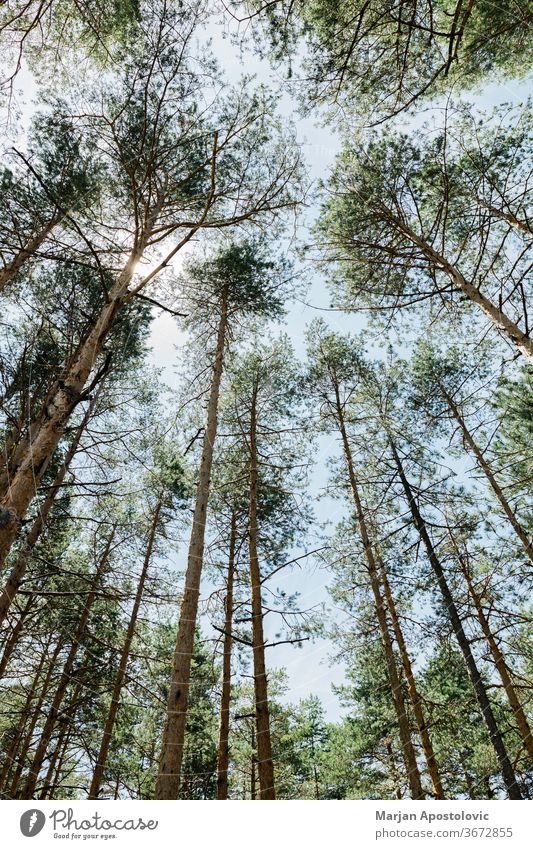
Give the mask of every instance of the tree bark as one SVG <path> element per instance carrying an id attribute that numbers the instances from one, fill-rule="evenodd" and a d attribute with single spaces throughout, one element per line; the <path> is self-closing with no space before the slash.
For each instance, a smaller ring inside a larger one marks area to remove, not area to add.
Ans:
<path id="1" fill-rule="evenodd" d="M 217 789 L 216 796 L 217 800 L 226 800 L 228 796 L 229 742 L 230 712 L 231 696 L 231 665 L 233 614 L 233 593 L 236 539 L 237 534 L 236 523 L 236 515 L 233 511 L 231 518 L 226 593 L 224 603 L 225 613 L 223 651 L 221 698 L 220 707 L 220 721 L 217 754 Z"/>
<path id="2" fill-rule="evenodd" d="M 221 312 L 218 328 L 216 348 L 207 413 L 206 427 L 203 442 L 192 527 L 188 553 L 188 560 L 178 628 L 162 743 L 159 770 L 156 785 L 156 799 L 178 799 L 184 744 L 191 665 L 195 635 L 203 560 L 207 514 L 213 453 L 218 421 L 218 404 L 223 365 L 227 323 L 227 289 L 222 293 Z"/>
<path id="3" fill-rule="evenodd" d="M 70 741 L 72 728 L 70 726 L 66 728 L 66 732 L 58 758 L 54 776 L 51 783 L 48 795 L 48 799 L 53 799 L 56 793 L 58 784 L 61 776 L 61 773 Z"/>
<path id="4" fill-rule="evenodd" d="M 25 702 L 20 714 L 20 720 L 18 726 L 14 732 L 10 743 L 5 753 L 3 766 L 0 775 L 0 793 L 4 790 L 5 785 L 14 762 L 17 751 L 24 735 L 25 723 L 29 713 L 39 680 L 47 658 L 48 644 L 46 650 L 42 652 L 40 660 L 36 671 L 29 686 Z"/>
<path id="5" fill-rule="evenodd" d="M 13 763 L 8 766 L 11 767 L 18 760 L 12 779 L 8 772 L 5 779 L 7 787 L 8 778 L 11 780 L 8 798 L 16 798 L 20 778 L 24 769 L 26 758 L 31 746 L 34 731 L 42 711 L 43 705 L 49 690 L 55 668 L 55 663 L 63 646 L 63 642 L 60 638 L 57 643 L 49 665 L 47 673 L 40 692 L 37 703 L 33 711 L 29 727 L 24 734 L 24 728 L 21 729 L 21 738 L 20 743 L 15 751 L 13 758 Z"/>
<path id="6" fill-rule="evenodd" d="M 409 655 L 398 616 L 394 600 L 383 561 L 378 557 L 380 568 L 380 575 L 397 645 L 399 650 L 413 712 L 421 740 L 435 799 L 444 800 L 445 796 L 428 728 L 426 723 L 422 706 L 422 701 L 418 691 Z"/>
<path id="7" fill-rule="evenodd" d="M 0 663 L 0 680 L 4 675 L 23 628 L 32 607 L 35 603 L 35 598 L 33 594 L 29 594 L 27 598 L 26 602 L 17 619 L 16 623 L 12 629 L 11 633 L 5 642 L 4 649 Z"/>
<path id="8" fill-rule="evenodd" d="M 55 772 L 56 765 L 63 747 L 64 741 L 73 722 L 73 714 L 79 702 L 79 697 L 83 686 L 78 682 L 75 688 L 69 705 L 63 716 L 55 747 L 50 758 L 48 767 L 39 796 L 40 801 L 51 797 L 50 792 L 53 788 L 52 780 Z"/>
<path id="9" fill-rule="evenodd" d="M 466 279 L 460 271 L 421 237 L 414 232 L 407 224 L 396 217 L 391 210 L 387 210 L 387 216 L 397 229 L 413 243 L 418 246 L 435 268 L 443 271 L 447 274 L 455 288 L 461 292 L 487 316 L 497 329 L 510 339 L 515 346 L 528 360 L 533 361 L 533 341 L 528 334 L 521 330 L 513 320 L 482 294 L 480 290 Z"/>
<path id="10" fill-rule="evenodd" d="M 475 441 L 466 424 L 459 410 L 458 406 L 441 383 L 440 389 L 462 433 L 464 440 L 471 450 L 485 475 L 493 491 L 516 535 L 520 541 L 529 559 L 533 564 L 533 544 L 519 522 L 496 479 L 481 450 Z"/>
<path id="11" fill-rule="evenodd" d="M 472 686 L 490 739 L 496 754 L 505 786 L 510 799 L 523 799 L 515 774 L 488 698 L 487 692 L 465 633 L 442 566 L 433 546 L 424 521 L 419 509 L 410 484 L 407 478 L 393 438 L 388 434 L 389 444 L 413 519 L 414 524 L 425 547 L 430 564 L 435 574 L 458 644 L 463 655 Z"/>
<path id="12" fill-rule="evenodd" d="M 412 799 L 425 799 L 411 734 L 411 730 L 397 668 L 378 578 L 378 573 L 374 549 L 371 542 L 358 489 L 351 450 L 346 430 L 338 384 L 333 376 L 332 380 L 335 393 L 335 402 L 337 422 L 341 436 L 356 516 L 363 545 L 371 587 L 374 598 L 376 614 L 383 648 L 386 660 L 387 670 L 393 703 L 398 723 L 403 758 Z"/>
<path id="13" fill-rule="evenodd" d="M 461 554 L 455 541 L 449 531 L 450 538 L 462 573 L 466 581 L 469 593 L 474 603 L 478 620 L 488 645 L 495 665 L 503 685 L 508 701 L 513 713 L 519 733 L 529 757 L 533 764 L 533 736 L 519 697 L 511 678 L 510 672 L 500 649 L 492 632 L 489 621 L 484 612 L 480 597 L 473 584 L 469 568 Z"/>
<path id="14" fill-rule="evenodd" d="M 261 588 L 261 578 L 257 547 L 258 517 L 257 513 L 258 479 L 257 444 L 257 406 L 258 378 L 256 377 L 252 395 L 249 440 L 250 462 L 249 472 L 250 476 L 249 503 L 249 558 L 252 616 L 252 636 L 253 658 L 258 771 L 260 799 L 275 799 L 274 771 L 271 742 L 267 676 L 266 671 Z"/>
<path id="15" fill-rule="evenodd" d="M 516 217 L 513 213 L 500 209 L 490 204 L 478 196 L 475 197 L 478 204 L 488 211 L 495 217 L 506 222 L 512 227 L 530 238 L 533 238 L 533 230 L 529 223 Z"/>
<path id="16" fill-rule="evenodd" d="M 49 222 L 45 225 L 37 232 L 29 238 L 25 245 L 20 249 L 10 262 L 5 265 L 0 271 L 0 293 L 6 288 L 8 284 L 15 276 L 29 258 L 33 256 L 62 218 L 64 214 L 60 213 L 51 218 Z"/>
<path id="17" fill-rule="evenodd" d="M 69 650 L 52 703 L 47 716 L 31 766 L 23 788 L 21 798 L 28 799 L 33 798 L 39 775 L 54 728 L 56 724 L 64 697 L 71 679 L 73 666 L 78 649 L 85 632 L 90 613 L 96 597 L 97 589 L 107 565 L 115 533 L 115 528 L 113 528 L 99 562 Z"/>
<path id="18" fill-rule="evenodd" d="M 72 412 L 81 399 L 87 381 L 120 309 L 124 303 L 128 293 L 128 288 L 137 264 L 142 257 L 148 237 L 147 232 L 138 241 L 110 292 L 108 298 L 92 328 L 79 348 L 76 355 L 63 376 L 49 396 L 47 403 L 36 427 L 30 430 L 31 437 L 26 450 L 12 471 L 9 486 L 0 503 L 0 565 L 4 562 L 17 535 L 29 505 L 64 432 L 64 428 Z"/>
<path id="19" fill-rule="evenodd" d="M 93 774 L 88 796 L 89 799 L 97 799 L 101 785 L 120 701 L 122 690 L 124 685 L 131 647 L 134 636 L 148 570 L 150 564 L 162 506 L 163 496 L 161 495 L 156 503 L 149 533 L 145 555 L 132 610 L 115 680 L 110 704 L 104 727 L 101 744 Z"/>
<path id="20" fill-rule="evenodd" d="M 251 765 L 250 788 L 250 800 L 256 800 L 257 796 L 256 781 L 256 766 L 257 762 L 256 753 L 255 725 L 252 725 L 251 736 Z"/>
<path id="21" fill-rule="evenodd" d="M 75 455 L 78 449 L 80 440 L 90 419 L 96 400 L 96 394 L 91 401 L 81 422 L 76 431 L 54 480 L 49 489 L 46 497 L 38 509 L 37 515 L 19 552 L 16 560 L 0 597 L 0 626 L 4 620 L 15 597 L 22 583 L 27 567 L 36 544 L 46 524 L 51 510 Z"/>

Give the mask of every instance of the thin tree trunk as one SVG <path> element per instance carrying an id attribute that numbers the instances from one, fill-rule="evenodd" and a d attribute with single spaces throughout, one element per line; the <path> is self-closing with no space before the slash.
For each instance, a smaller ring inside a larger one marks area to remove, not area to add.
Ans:
<path id="1" fill-rule="evenodd" d="M 0 293 L 6 288 L 8 284 L 16 275 L 27 260 L 33 256 L 62 218 L 64 214 L 60 213 L 51 218 L 49 222 L 45 225 L 37 232 L 29 238 L 25 245 L 20 249 L 10 262 L 5 265 L 0 271 Z"/>
<path id="2" fill-rule="evenodd" d="M 458 643 L 464 658 L 467 669 L 486 728 L 497 757 L 504 782 L 510 799 L 523 799 L 522 795 L 502 737 L 497 725 L 484 684 L 467 638 L 440 561 L 435 551 L 409 482 L 407 478 L 399 455 L 392 437 L 388 434 L 390 447 L 413 518 L 414 524 L 425 547 L 429 561 L 434 572 Z"/>
<path id="3" fill-rule="evenodd" d="M 387 575 L 383 562 L 379 556 L 380 575 L 397 645 L 399 650 L 411 703 L 422 745 L 433 789 L 434 798 L 441 800 L 445 798 L 444 792 L 428 728 L 426 723 L 422 706 L 422 701 L 417 689 L 415 678 L 406 645 Z"/>
<path id="4" fill-rule="evenodd" d="M 527 534 L 520 524 L 515 514 L 505 496 L 483 454 L 469 430 L 455 402 L 441 383 L 440 389 L 453 415 L 461 430 L 464 439 L 471 450 L 484 473 L 491 487 L 505 514 L 531 562 L 533 563 L 533 545 Z"/>
<path id="5" fill-rule="evenodd" d="M 250 796 L 251 800 L 256 800 L 257 796 L 256 785 L 256 763 L 257 765 L 256 750 L 255 727 L 256 726 L 252 725 L 251 738 L 251 773 L 250 792 Z"/>
<path id="6" fill-rule="evenodd" d="M 67 735 L 73 721 L 73 713 L 79 702 L 79 697 L 82 689 L 82 685 L 79 681 L 76 686 L 70 703 L 62 719 L 61 726 L 55 746 L 49 761 L 47 772 L 38 799 L 43 800 L 47 798 L 52 788 L 52 778 L 54 774 L 57 761 L 62 750 L 64 740 Z"/>
<path id="7" fill-rule="evenodd" d="M 29 686 L 25 702 L 20 714 L 20 721 L 13 735 L 10 743 L 5 753 L 3 766 L 0 775 L 0 792 L 2 792 L 6 783 L 14 762 L 17 751 L 24 735 L 25 723 L 30 711 L 32 701 L 34 699 L 40 676 L 46 661 L 48 645 L 42 653 L 37 669 Z"/>
<path id="8" fill-rule="evenodd" d="M 31 593 L 27 598 L 26 603 L 23 608 L 18 617 L 16 623 L 12 629 L 11 633 L 6 641 L 0 664 L 0 680 L 4 675 L 21 633 L 27 618 L 33 605 L 35 604 L 35 596 Z"/>
<path id="9" fill-rule="evenodd" d="M 229 745 L 230 710 L 231 696 L 231 665 L 233 614 L 233 593 L 236 539 L 237 534 L 236 523 L 236 515 L 233 511 L 231 518 L 226 594 L 224 603 L 225 613 L 223 649 L 221 701 L 220 704 L 220 722 L 217 755 L 217 788 L 216 799 L 221 800 L 227 800 L 228 794 Z"/>
<path id="10" fill-rule="evenodd" d="M 161 495 L 156 503 L 149 533 L 145 555 L 132 610 L 115 680 L 110 704 L 104 727 L 102 739 L 88 795 L 88 799 L 97 799 L 99 794 L 120 701 L 122 690 L 124 685 L 131 647 L 134 636 L 148 570 L 150 564 L 162 506 L 163 496 Z"/>
<path id="11" fill-rule="evenodd" d="M 26 758 L 31 747 L 34 731 L 42 711 L 43 705 L 49 690 L 55 668 L 55 663 L 60 652 L 63 646 L 63 642 L 60 638 L 57 643 L 44 681 L 38 699 L 38 701 L 33 712 L 29 727 L 21 741 L 20 751 L 16 752 L 13 762 L 19 761 L 12 777 L 6 775 L 6 787 L 8 777 L 11 782 L 8 798 L 16 798 L 18 793 L 19 781 L 25 766 Z"/>
<path id="12" fill-rule="evenodd" d="M 260 799 L 275 799 L 274 771 L 271 742 L 267 676 L 266 671 L 261 588 L 261 578 L 257 548 L 258 517 L 257 512 L 258 482 L 257 447 L 257 406 L 258 378 L 256 377 L 252 395 L 249 440 L 250 463 L 249 516 L 249 559 L 252 611 L 252 636 L 257 747 L 258 771 L 260 790 Z"/>
<path id="13" fill-rule="evenodd" d="M 379 583 L 377 567 L 374 550 L 367 527 L 357 484 L 351 450 L 344 422 L 344 416 L 337 382 L 333 378 L 333 385 L 335 393 L 337 422 L 340 431 L 356 515 L 367 564 L 367 569 L 374 598 L 376 612 L 386 663 L 392 698 L 398 723 L 403 758 L 412 799 L 425 799 L 411 734 L 411 730 L 397 668 Z"/>
<path id="14" fill-rule="evenodd" d="M 72 671 L 75 659 L 81 640 L 84 636 L 91 609 L 96 598 L 97 589 L 106 567 L 115 533 L 115 528 L 113 528 L 101 557 L 77 627 L 60 678 L 59 682 L 40 737 L 39 742 L 20 798 L 32 799 L 39 775 L 54 728 L 56 724 L 64 697 L 71 679 Z"/>
<path id="15" fill-rule="evenodd" d="M 80 440 L 84 432 L 92 414 L 98 393 L 97 391 L 89 404 L 82 420 L 75 433 L 52 485 L 49 489 L 46 497 L 38 509 L 37 515 L 17 556 L 16 560 L 0 597 L 0 625 L 3 621 L 20 587 L 33 551 L 47 522 L 48 518 L 72 461 L 78 449 Z"/>
<path id="16" fill-rule="evenodd" d="M 223 291 L 221 303 L 221 313 L 218 328 L 215 357 L 207 413 L 206 429 L 204 435 L 189 548 L 184 590 L 180 610 L 180 614 L 161 750 L 159 770 L 156 785 L 156 799 L 178 799 L 187 714 L 188 695 L 202 572 L 208 504 L 213 453 L 218 421 L 218 404 L 223 366 L 227 321 L 227 290 Z"/>
<path id="17" fill-rule="evenodd" d="M 66 733 L 64 737 L 63 744 L 58 758 L 54 776 L 52 780 L 48 795 L 48 799 L 54 799 L 60 779 L 63 766 L 71 737 L 71 725 L 65 729 Z"/>
<path id="18" fill-rule="evenodd" d="M 466 581 L 469 593 L 474 603 L 478 620 L 480 624 L 502 683 L 516 722 L 520 736 L 531 760 L 533 763 L 533 736 L 519 697 L 511 678 L 506 662 L 493 634 L 488 620 L 483 609 L 480 597 L 474 588 L 469 569 L 462 556 L 455 541 L 449 531 L 450 538 L 462 573 Z"/>

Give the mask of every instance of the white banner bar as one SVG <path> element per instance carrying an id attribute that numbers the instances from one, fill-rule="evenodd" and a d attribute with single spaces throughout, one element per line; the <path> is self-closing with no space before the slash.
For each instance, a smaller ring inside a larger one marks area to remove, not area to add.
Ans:
<path id="1" fill-rule="evenodd" d="M 51 847 L 79 845 L 130 847 L 174 847 L 178 849 L 289 849 L 328 849 L 339 846 L 352 849 L 407 847 L 411 849 L 429 849 L 433 847 L 470 847 L 474 849 L 532 849 L 532 802 L 484 801 L 416 802 L 344 801 L 282 801 L 255 803 L 248 801 L 218 802 L 58 801 L 46 802 L 6 801 L 0 803 L 2 825 L 0 847 Z"/>

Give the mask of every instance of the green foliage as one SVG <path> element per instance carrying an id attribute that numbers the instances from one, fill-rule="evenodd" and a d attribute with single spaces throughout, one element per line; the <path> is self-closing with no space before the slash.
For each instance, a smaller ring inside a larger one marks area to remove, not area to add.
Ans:
<path id="1" fill-rule="evenodd" d="M 472 327 L 471 298 L 458 283 L 458 275 L 480 290 L 495 305 L 501 304 L 520 328 L 528 324 L 526 290 L 528 237 L 519 226 L 524 217 L 527 221 L 528 179 L 522 164 L 526 149 L 531 150 L 531 109 L 528 105 L 511 109 L 503 108 L 481 120 L 464 108 L 449 111 L 444 127 L 428 128 L 411 136 L 390 130 L 365 136 L 348 135 L 326 191 L 322 213 L 317 229 L 318 242 L 326 245 L 320 255 L 332 266 L 335 303 L 344 308 L 370 307 L 389 321 L 401 310 L 412 313 L 427 305 L 433 320 L 446 312 L 465 318 L 464 327 Z M 498 178 L 493 179 L 492 156 L 497 160 Z"/>
<path id="2" fill-rule="evenodd" d="M 501 78 L 522 76 L 531 68 L 532 57 L 527 35 L 531 26 L 531 10 L 527 0 L 515 4 L 505 0 L 494 7 L 489 1 L 466 5 L 447 0 L 416 2 L 369 0 L 281 0 L 266 4 L 258 0 L 234 0 L 232 4 L 243 18 L 248 13 L 256 26 L 259 49 L 275 60 L 293 59 L 300 37 L 305 40 L 303 83 L 295 87 L 302 92 L 307 107 L 319 104 L 365 113 L 376 122 L 410 108 L 421 99 L 426 99 L 456 86 L 470 88 L 488 76 Z M 261 43 L 267 32 L 269 51 Z"/>

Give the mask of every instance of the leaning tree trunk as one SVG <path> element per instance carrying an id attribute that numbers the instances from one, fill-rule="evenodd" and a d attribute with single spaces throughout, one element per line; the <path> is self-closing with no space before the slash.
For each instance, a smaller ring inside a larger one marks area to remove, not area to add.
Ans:
<path id="1" fill-rule="evenodd" d="M 496 754 L 506 789 L 510 799 L 518 800 L 523 798 L 508 754 L 497 724 L 487 693 L 486 688 L 479 671 L 452 595 L 441 563 L 436 553 L 406 474 L 393 438 L 388 433 L 389 443 L 394 460 L 417 531 L 425 547 L 430 564 L 434 572 L 459 646 L 464 658 L 470 680 L 490 739 Z"/>
<path id="2" fill-rule="evenodd" d="M 166 718 L 162 739 L 159 770 L 156 785 L 156 799 L 176 799 L 179 793 L 185 734 L 190 674 L 198 609 L 203 560 L 211 472 L 218 420 L 218 404 L 223 366 L 227 321 L 227 289 L 222 293 L 221 312 L 218 328 L 215 357 L 208 405 L 206 426 L 202 449 L 185 579 L 167 706 Z"/>
<path id="3" fill-rule="evenodd" d="M 383 561 L 378 557 L 381 581 L 395 636 L 398 647 L 407 685 L 409 696 L 428 769 L 433 788 L 433 794 L 436 799 L 443 800 L 445 796 L 428 728 L 425 719 L 421 698 L 418 692 L 412 666 L 400 623 L 385 567 Z"/>
<path id="4" fill-rule="evenodd" d="M 462 573 L 466 581 L 469 593 L 474 603 L 478 620 L 490 650 L 495 665 L 503 685 L 508 701 L 513 713 L 519 733 L 529 757 L 533 764 L 533 735 L 519 697 L 511 678 L 510 672 L 490 626 L 488 619 L 484 611 L 480 596 L 474 587 L 468 566 L 464 560 L 451 533 L 449 533 L 456 556 Z"/>
<path id="5" fill-rule="evenodd" d="M 404 763 L 412 799 L 425 799 L 411 734 L 410 725 L 397 668 L 379 583 L 376 560 L 373 546 L 371 542 L 358 489 L 351 450 L 346 430 L 338 385 L 334 379 L 333 383 L 336 399 L 336 417 L 342 441 L 356 516 L 363 545 L 371 587 L 373 595 L 382 644 L 386 660 L 387 670 L 393 703 L 397 719 Z"/>
<path id="6" fill-rule="evenodd" d="M 156 504 L 150 528 L 145 555 L 132 610 L 115 680 L 108 712 L 104 727 L 102 739 L 88 795 L 88 799 L 96 799 L 98 796 L 104 772 L 122 691 L 124 685 L 131 647 L 135 632 L 139 612 L 159 521 L 160 512 L 162 507 L 163 496 L 161 495 Z"/>
<path id="7" fill-rule="evenodd" d="M 110 553 L 115 532 L 115 528 L 113 528 L 99 562 L 68 653 L 52 703 L 48 712 L 27 778 L 22 791 L 21 798 L 32 799 L 36 787 L 40 771 L 45 758 L 47 749 L 57 721 L 62 703 L 71 679 L 73 666 L 80 643 L 85 633 L 87 624 L 92 607 L 96 598 L 98 586 L 105 570 Z"/>
<path id="8" fill-rule="evenodd" d="M 261 579 L 257 548 L 258 517 L 257 512 L 258 484 L 257 431 L 257 403 L 258 379 L 256 378 L 252 395 L 249 440 L 250 462 L 249 517 L 249 557 L 252 615 L 252 639 L 254 674 L 255 709 L 257 742 L 257 753 L 260 799 L 275 799 L 274 772 L 271 742 L 267 676 L 266 671 L 261 588 Z"/>
<path id="9" fill-rule="evenodd" d="M 483 199 L 476 195 L 476 202 L 481 206 L 488 211 L 495 217 L 502 220 L 521 233 L 533 239 L 533 230 L 529 222 L 518 218 L 513 213 L 501 209 L 492 205 Z"/>
<path id="10" fill-rule="evenodd" d="M 74 435 L 60 467 L 46 497 L 38 509 L 36 517 L 19 552 L 4 588 L 0 597 L 0 625 L 2 624 L 20 587 L 34 549 L 47 522 L 49 514 L 55 502 L 71 463 L 78 449 L 80 440 L 90 419 L 96 400 L 97 392 L 88 406 L 84 416 Z"/>
<path id="11" fill-rule="evenodd" d="M 0 271 L 0 294 L 6 288 L 12 279 L 16 276 L 27 260 L 31 258 L 45 241 L 53 230 L 63 217 L 63 213 L 61 212 L 52 217 L 43 227 L 29 238 L 26 243 L 4 267 Z"/>
<path id="12" fill-rule="evenodd" d="M 35 604 L 35 595 L 31 593 L 28 595 L 26 603 L 20 612 L 16 622 L 9 636 L 5 642 L 4 648 L 0 662 L 0 680 L 4 675 L 14 650 L 17 644 L 22 631 L 32 608 Z"/>
<path id="13" fill-rule="evenodd" d="M 526 532 L 522 527 L 496 479 L 481 450 L 471 434 L 457 405 L 441 383 L 440 389 L 462 433 L 464 440 L 471 450 L 485 475 L 493 491 L 516 535 L 520 541 L 529 559 L 533 564 L 533 545 Z"/>
<path id="14" fill-rule="evenodd" d="M 461 293 L 487 316 L 495 327 L 512 342 L 515 346 L 528 360 L 533 361 L 533 341 L 527 332 L 522 331 L 518 325 L 498 306 L 488 299 L 477 287 L 467 280 L 459 270 L 425 240 L 411 229 L 405 221 L 401 220 L 389 209 L 387 216 L 397 229 L 422 251 L 433 267 L 446 273 L 455 289 Z"/>
<path id="15" fill-rule="evenodd" d="M 220 707 L 220 721 L 217 754 L 217 785 L 216 796 L 217 800 L 226 800 L 228 795 L 229 745 L 230 710 L 231 696 L 231 665 L 232 643 L 233 613 L 233 589 L 235 564 L 236 532 L 236 515 L 233 511 L 231 518 L 226 593 L 224 603 L 225 615 L 224 628 L 221 696 Z"/>
<path id="16" fill-rule="evenodd" d="M 48 398 L 46 406 L 35 429 L 30 427 L 31 438 L 26 450 L 13 470 L 7 491 L 0 502 L 0 565 L 4 562 L 19 531 L 24 517 L 45 471 L 58 445 L 69 417 L 82 398 L 88 379 L 118 314 L 128 295 L 128 288 L 137 264 L 142 257 L 148 236 L 147 231 L 138 241 L 110 292 L 96 321 L 80 346 L 75 357 Z"/>

